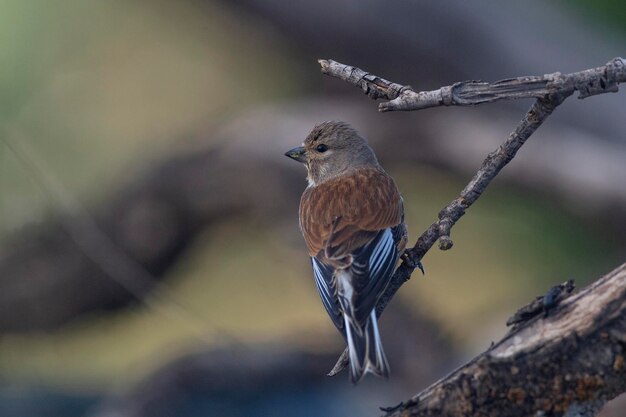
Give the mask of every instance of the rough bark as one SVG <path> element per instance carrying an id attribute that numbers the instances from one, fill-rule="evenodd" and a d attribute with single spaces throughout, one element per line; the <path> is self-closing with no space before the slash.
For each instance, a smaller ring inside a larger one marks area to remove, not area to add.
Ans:
<path id="1" fill-rule="evenodd" d="M 565 299 L 546 316 L 540 315 L 519 326 L 483 353 L 406 402 L 388 410 L 387 416 L 463 416 L 467 417 L 490 416 L 496 417 L 549 416 L 592 416 L 609 400 L 626 391 L 626 263 L 576 294 Z"/>

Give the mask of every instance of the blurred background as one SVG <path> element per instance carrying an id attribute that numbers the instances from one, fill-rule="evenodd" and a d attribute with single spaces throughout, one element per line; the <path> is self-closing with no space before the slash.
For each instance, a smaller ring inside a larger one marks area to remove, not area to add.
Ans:
<path id="1" fill-rule="evenodd" d="M 393 374 L 389 382 L 371 378 L 354 388 L 345 375 L 325 377 L 344 347 L 320 303 L 297 222 L 297 204 L 306 184 L 304 168 L 282 156 L 285 151 L 300 143 L 315 123 L 335 118 L 350 122 L 368 139 L 404 194 L 411 242 L 435 219 L 438 211 L 457 195 L 487 154 L 508 136 L 531 102 L 504 102 L 472 108 L 439 108 L 410 113 L 378 114 L 376 104 L 350 85 L 321 75 L 316 58 L 331 58 L 424 91 L 467 79 L 495 80 L 509 77 L 584 70 L 626 54 L 626 5 L 618 0 L 504 3 L 493 0 L 440 2 L 259 0 L 43 1 L 0 0 L 0 277 L 0 416 L 301 416 L 380 415 L 379 406 L 393 406 L 433 382 L 504 335 L 506 318 L 527 301 L 571 277 L 580 288 L 625 261 L 626 243 L 626 92 L 568 101 L 542 127 L 453 230 L 454 249 L 445 253 L 433 249 L 424 259 L 426 275 L 416 274 L 400 291 L 381 321 L 382 333 Z M 626 416 L 626 398 L 608 403 L 602 416 Z"/>

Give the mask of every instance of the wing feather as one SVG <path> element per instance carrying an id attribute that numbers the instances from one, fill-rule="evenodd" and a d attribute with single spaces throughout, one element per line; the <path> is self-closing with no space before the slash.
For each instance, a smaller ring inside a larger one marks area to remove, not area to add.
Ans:
<path id="1" fill-rule="evenodd" d="M 353 256 L 353 265 L 348 269 L 354 289 L 350 302 L 354 313 L 353 319 L 361 325 L 365 322 L 389 283 L 400 255 L 390 227 L 379 232 L 375 239 Z M 355 267 L 355 262 L 359 264 L 365 264 L 367 267 Z"/>
<path id="2" fill-rule="evenodd" d="M 312 256 L 312 262 L 315 280 L 323 304 L 328 314 L 335 325 L 340 331 L 343 329 L 344 324 L 337 295 L 336 283 L 334 279 L 334 274 L 335 270 L 330 266 L 324 264 Z"/>
<path id="3" fill-rule="evenodd" d="M 387 228 L 377 233 L 376 238 L 353 253 L 351 265 L 347 268 L 335 268 L 316 257 L 312 257 L 313 270 L 317 285 L 324 307 L 337 328 L 344 332 L 344 319 L 341 313 L 347 313 L 349 319 L 353 321 L 356 328 L 362 327 L 389 283 L 400 255 L 392 228 Z M 337 283 L 338 279 L 348 280 L 348 282 Z"/>

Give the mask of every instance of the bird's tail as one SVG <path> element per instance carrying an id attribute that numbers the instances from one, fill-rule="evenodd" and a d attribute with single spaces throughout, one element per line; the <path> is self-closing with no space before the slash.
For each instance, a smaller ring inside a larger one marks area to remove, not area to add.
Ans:
<path id="1" fill-rule="evenodd" d="M 385 378 L 389 377 L 389 366 L 383 350 L 377 323 L 376 313 L 374 308 L 362 327 L 352 320 L 344 312 L 344 316 L 347 344 L 348 342 L 350 365 L 350 379 L 355 384 L 359 382 L 367 372 Z"/>

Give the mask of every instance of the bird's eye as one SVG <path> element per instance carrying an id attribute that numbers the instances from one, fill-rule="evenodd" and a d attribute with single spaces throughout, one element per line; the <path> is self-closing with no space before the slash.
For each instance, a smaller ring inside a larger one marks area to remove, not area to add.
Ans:
<path id="1" fill-rule="evenodd" d="M 324 144 L 321 144 L 316 147 L 316 150 L 321 153 L 326 152 L 328 150 L 328 146 Z"/>

